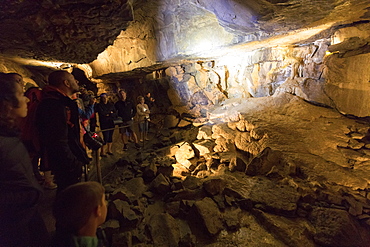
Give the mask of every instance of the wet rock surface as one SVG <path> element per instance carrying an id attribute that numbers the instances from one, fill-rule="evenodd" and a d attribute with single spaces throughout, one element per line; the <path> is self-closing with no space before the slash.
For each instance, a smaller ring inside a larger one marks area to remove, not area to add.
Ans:
<path id="1" fill-rule="evenodd" d="M 160 135 L 148 142 L 142 150 L 126 152 L 113 167 L 114 171 L 105 176 L 104 183 L 108 193 L 110 214 L 104 227 L 113 246 L 368 246 L 370 235 L 369 173 L 367 155 L 368 124 L 362 120 L 346 118 L 333 110 L 312 105 L 295 96 L 279 93 L 265 100 L 262 107 L 256 99 L 242 103 L 238 109 L 240 118 L 236 120 L 227 109 L 227 103 L 223 112 L 217 112 L 217 121 L 211 117 L 201 126 L 169 129 L 171 144 L 158 149 L 152 148 L 163 141 Z M 216 143 L 208 152 L 200 152 L 194 143 L 201 145 L 201 139 Z M 166 170 L 170 166 L 175 169 L 160 173 L 163 166 Z M 242 133 L 245 137 L 242 142 L 238 137 Z M 182 138 L 171 138 L 181 133 Z M 353 145 L 354 140 L 362 145 Z M 226 151 L 216 146 L 225 147 Z"/>

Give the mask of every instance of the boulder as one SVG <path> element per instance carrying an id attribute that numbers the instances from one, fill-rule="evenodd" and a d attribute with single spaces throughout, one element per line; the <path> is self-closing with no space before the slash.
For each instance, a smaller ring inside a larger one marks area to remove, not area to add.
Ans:
<path id="1" fill-rule="evenodd" d="M 180 230 L 178 225 L 176 221 L 170 214 L 166 213 L 158 213 L 160 214 L 155 214 L 150 218 L 149 223 L 149 230 L 153 240 L 154 246 L 160 246 L 177 247 L 179 243 L 180 239 Z"/>
<path id="2" fill-rule="evenodd" d="M 313 227 L 306 219 L 298 218 L 288 218 L 267 213 L 263 212 L 264 211 L 255 210 L 254 213 L 260 222 L 278 239 L 283 242 L 288 246 L 302 246 L 313 247 L 317 246 L 313 240 L 312 242 L 312 238 L 315 231 Z"/>
<path id="3" fill-rule="evenodd" d="M 118 199 L 114 201 L 113 202 L 109 208 L 109 210 L 112 216 L 112 218 L 117 219 L 120 221 L 122 227 L 135 227 L 139 220 L 139 218 L 136 214 L 131 208 L 129 204 L 125 201 L 123 201 Z"/>
<path id="4" fill-rule="evenodd" d="M 313 209 L 312 213 L 310 214 L 309 219 L 315 228 L 314 240 L 318 244 L 324 246 L 358 246 L 363 247 L 368 246 L 370 237 L 368 231 L 361 230 L 359 224 L 347 211 L 336 209 L 326 208 L 322 208 L 318 207 Z"/>
<path id="5" fill-rule="evenodd" d="M 152 181 L 150 185 L 150 189 L 157 193 L 162 194 L 164 194 L 170 191 L 171 190 L 171 186 L 169 182 L 163 175 L 164 174 L 158 174 L 156 178 Z"/>
<path id="6" fill-rule="evenodd" d="M 212 236 L 217 235 L 223 228 L 223 226 L 222 217 L 216 204 L 211 198 L 207 197 L 200 201 L 196 201 L 193 206 L 194 212 L 194 217 L 198 218 L 200 223 L 204 229 L 206 233 L 207 233 Z"/>
<path id="7" fill-rule="evenodd" d="M 204 190 L 209 194 L 212 196 L 220 194 L 222 194 L 223 191 L 226 186 L 226 182 L 227 183 L 224 179 L 220 178 L 211 178 L 209 179 L 204 181 L 203 186 Z"/>
<path id="8" fill-rule="evenodd" d="M 187 161 L 192 158 L 195 157 L 195 153 L 192 147 L 192 146 L 187 143 L 183 143 L 176 152 L 175 155 L 175 157 L 178 163 L 183 164 L 186 166 L 187 164 L 186 160 Z"/>

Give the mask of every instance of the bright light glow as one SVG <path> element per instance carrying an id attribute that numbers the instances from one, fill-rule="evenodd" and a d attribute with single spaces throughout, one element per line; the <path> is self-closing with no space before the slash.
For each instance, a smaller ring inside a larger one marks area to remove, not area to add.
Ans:
<path id="1" fill-rule="evenodd" d="M 260 41 L 255 41 L 237 45 L 231 46 L 227 48 L 207 51 L 200 55 L 205 58 L 210 57 L 221 57 L 230 54 L 237 55 L 241 52 L 246 52 L 269 47 L 286 46 L 295 44 L 307 39 L 329 28 L 333 25 L 333 22 L 329 23 L 312 28 L 302 29 L 304 30 L 293 31 L 286 34 L 274 36 L 264 40 Z"/>
<path id="2" fill-rule="evenodd" d="M 22 58 L 18 57 L 7 57 L 7 59 L 12 60 L 20 64 L 31 66 L 35 66 L 46 67 L 54 69 L 61 69 L 61 66 L 66 64 L 70 65 L 72 64 L 60 61 L 43 61 L 39 60 Z"/>
<path id="3" fill-rule="evenodd" d="M 187 48 L 187 53 L 194 53 L 204 51 L 206 51 L 214 48 L 217 47 L 215 40 L 205 39 L 202 40 L 198 42 L 193 46 L 188 49 Z"/>

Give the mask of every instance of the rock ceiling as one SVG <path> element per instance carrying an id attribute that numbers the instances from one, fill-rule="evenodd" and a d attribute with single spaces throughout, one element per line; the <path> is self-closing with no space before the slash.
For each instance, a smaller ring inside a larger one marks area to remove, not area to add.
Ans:
<path id="1" fill-rule="evenodd" d="M 72 61 L 80 63 L 88 62 L 92 60 L 110 44 L 120 32 L 126 28 L 129 22 L 133 20 L 131 7 L 126 0 L 114 1 L 50 1 L 46 0 L 40 1 L 35 1 L 29 0 L 23 1 L 5 0 L 0 3 L 0 16 L 1 21 L 0 30 L 1 30 L 0 45 L 1 53 L 8 55 L 45 60 L 57 60 Z"/>
<path id="2" fill-rule="evenodd" d="M 103 1 L 87 0 L 44 0 L 40 1 L 24 0 L 2 0 L 0 4 L 0 55 L 7 57 L 19 57 L 47 61 L 60 61 L 72 63 L 91 63 L 107 47 L 112 44 L 118 35 L 124 33 L 127 28 L 139 21 L 137 12 L 138 8 L 155 22 L 158 30 L 172 25 L 171 21 L 185 20 L 190 15 L 195 13 L 200 17 L 208 13 L 216 17 L 220 25 L 229 33 L 233 35 L 227 45 L 233 45 L 266 39 L 272 36 L 304 28 L 310 28 L 320 25 L 330 23 L 326 28 L 349 24 L 353 22 L 370 21 L 370 2 L 366 0 L 231 0 L 221 1 L 197 0 L 179 1 L 171 0 L 153 1 L 131 0 L 107 0 Z M 156 60 L 164 60 L 176 57 L 176 54 L 165 55 Z M 158 40 L 158 32 L 153 36 Z"/>

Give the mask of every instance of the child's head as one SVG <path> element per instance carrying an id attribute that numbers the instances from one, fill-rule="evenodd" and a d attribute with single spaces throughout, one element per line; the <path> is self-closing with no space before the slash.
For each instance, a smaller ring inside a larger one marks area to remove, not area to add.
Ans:
<path id="1" fill-rule="evenodd" d="M 105 191 L 103 186 L 97 182 L 91 181 L 87 182 L 81 182 L 68 187 L 59 194 L 58 193 L 53 212 L 56 219 L 56 226 L 57 230 L 76 235 L 78 235 L 79 230 L 87 224 L 93 223 L 96 227 L 104 223 L 107 213 L 107 206 L 105 200 Z"/>

